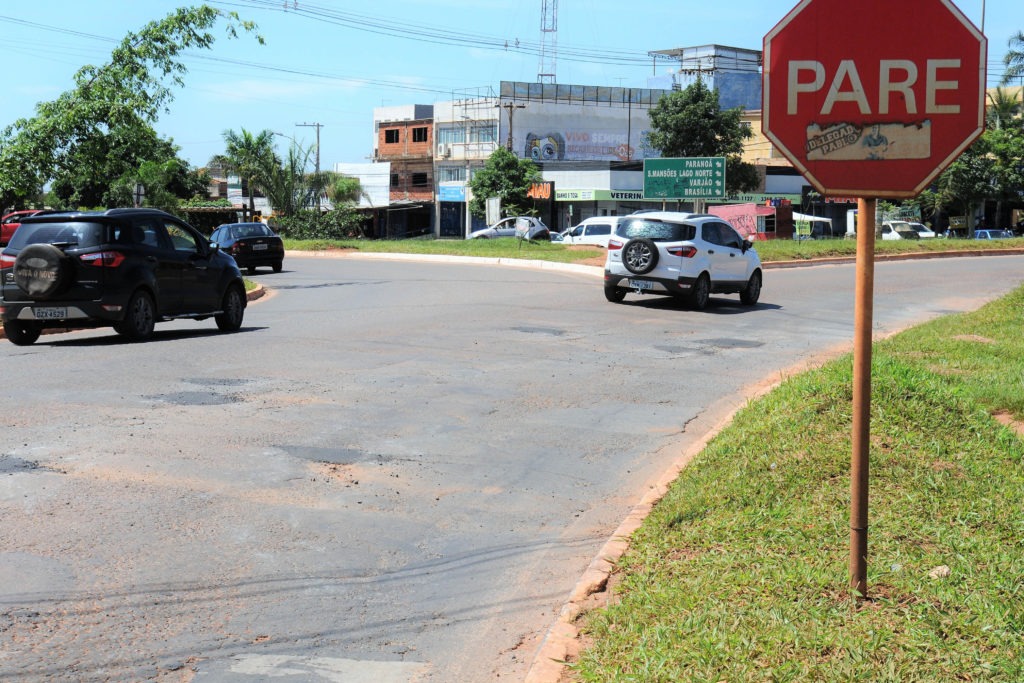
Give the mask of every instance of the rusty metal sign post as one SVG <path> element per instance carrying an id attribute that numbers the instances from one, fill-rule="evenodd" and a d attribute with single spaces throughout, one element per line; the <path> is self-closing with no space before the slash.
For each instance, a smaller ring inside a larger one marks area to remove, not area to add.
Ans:
<path id="1" fill-rule="evenodd" d="M 850 536 L 850 555 L 849 564 L 851 588 L 860 599 L 867 596 L 868 505 L 869 491 L 868 478 L 869 466 L 872 347 L 874 265 L 876 199 L 858 199 L 854 345 L 853 376 Z"/>
<path id="2" fill-rule="evenodd" d="M 915 198 L 984 131 L 987 42 L 982 34 L 950 0 L 858 0 L 802 0 L 764 37 L 762 129 L 766 136 L 818 191 L 827 196 L 854 196 L 858 198 L 851 474 L 850 542 L 850 588 L 859 601 L 867 597 L 868 466 L 869 462 L 875 229 L 878 198 Z M 835 25 L 836 17 L 842 17 L 842 31 L 822 31 Z"/>

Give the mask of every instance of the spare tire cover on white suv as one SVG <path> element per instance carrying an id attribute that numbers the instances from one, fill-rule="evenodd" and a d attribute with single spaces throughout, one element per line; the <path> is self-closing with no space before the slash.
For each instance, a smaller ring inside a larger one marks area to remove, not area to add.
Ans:
<path id="1" fill-rule="evenodd" d="M 14 268 L 15 283 L 30 297 L 40 299 L 54 295 L 62 290 L 71 277 L 71 265 L 68 258 L 61 249 L 51 244 L 38 243 L 27 246 L 16 257 Z"/>

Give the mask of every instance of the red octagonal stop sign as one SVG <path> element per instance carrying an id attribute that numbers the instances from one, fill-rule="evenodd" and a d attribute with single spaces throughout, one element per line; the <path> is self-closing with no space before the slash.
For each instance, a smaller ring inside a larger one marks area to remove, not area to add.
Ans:
<path id="1" fill-rule="evenodd" d="M 828 195 L 894 198 L 915 197 L 984 130 L 986 71 L 986 39 L 949 0 L 802 0 L 764 39 L 762 131 L 821 193 Z"/>

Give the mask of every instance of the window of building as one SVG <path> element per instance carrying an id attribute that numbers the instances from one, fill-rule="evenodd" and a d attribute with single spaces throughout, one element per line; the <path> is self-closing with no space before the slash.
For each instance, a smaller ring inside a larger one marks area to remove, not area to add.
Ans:
<path id="1" fill-rule="evenodd" d="M 438 144 L 459 144 L 465 142 L 465 128 L 461 127 L 439 127 L 436 133 Z"/>
<path id="2" fill-rule="evenodd" d="M 466 170 L 464 167 L 446 166 L 438 167 L 439 182 L 461 182 L 465 181 L 466 175 Z"/>
<path id="3" fill-rule="evenodd" d="M 474 124 L 470 132 L 470 142 L 487 143 L 495 142 L 497 135 L 496 126 L 489 124 Z"/>
<path id="4" fill-rule="evenodd" d="M 394 144 L 399 142 L 399 129 L 389 129 L 385 131 L 385 143 L 390 144 Z"/>
<path id="5" fill-rule="evenodd" d="M 390 180 L 390 185 L 392 188 L 399 187 L 400 183 L 400 176 L 396 173 L 392 173 Z"/>
<path id="6" fill-rule="evenodd" d="M 423 143 L 427 142 L 428 138 L 428 131 L 427 127 L 416 127 L 412 129 L 412 141 L 415 143 Z"/>
<path id="7" fill-rule="evenodd" d="M 412 186 L 417 187 L 423 187 L 428 185 L 428 173 L 412 173 L 411 178 L 411 182 Z"/>

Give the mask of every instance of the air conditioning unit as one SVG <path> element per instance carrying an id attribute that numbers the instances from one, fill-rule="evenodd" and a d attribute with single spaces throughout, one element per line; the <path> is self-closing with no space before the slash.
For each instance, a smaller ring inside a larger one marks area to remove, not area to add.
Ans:
<path id="1" fill-rule="evenodd" d="M 451 150 L 449 145 L 443 143 L 437 145 L 437 156 L 447 158 L 451 156 Z"/>

